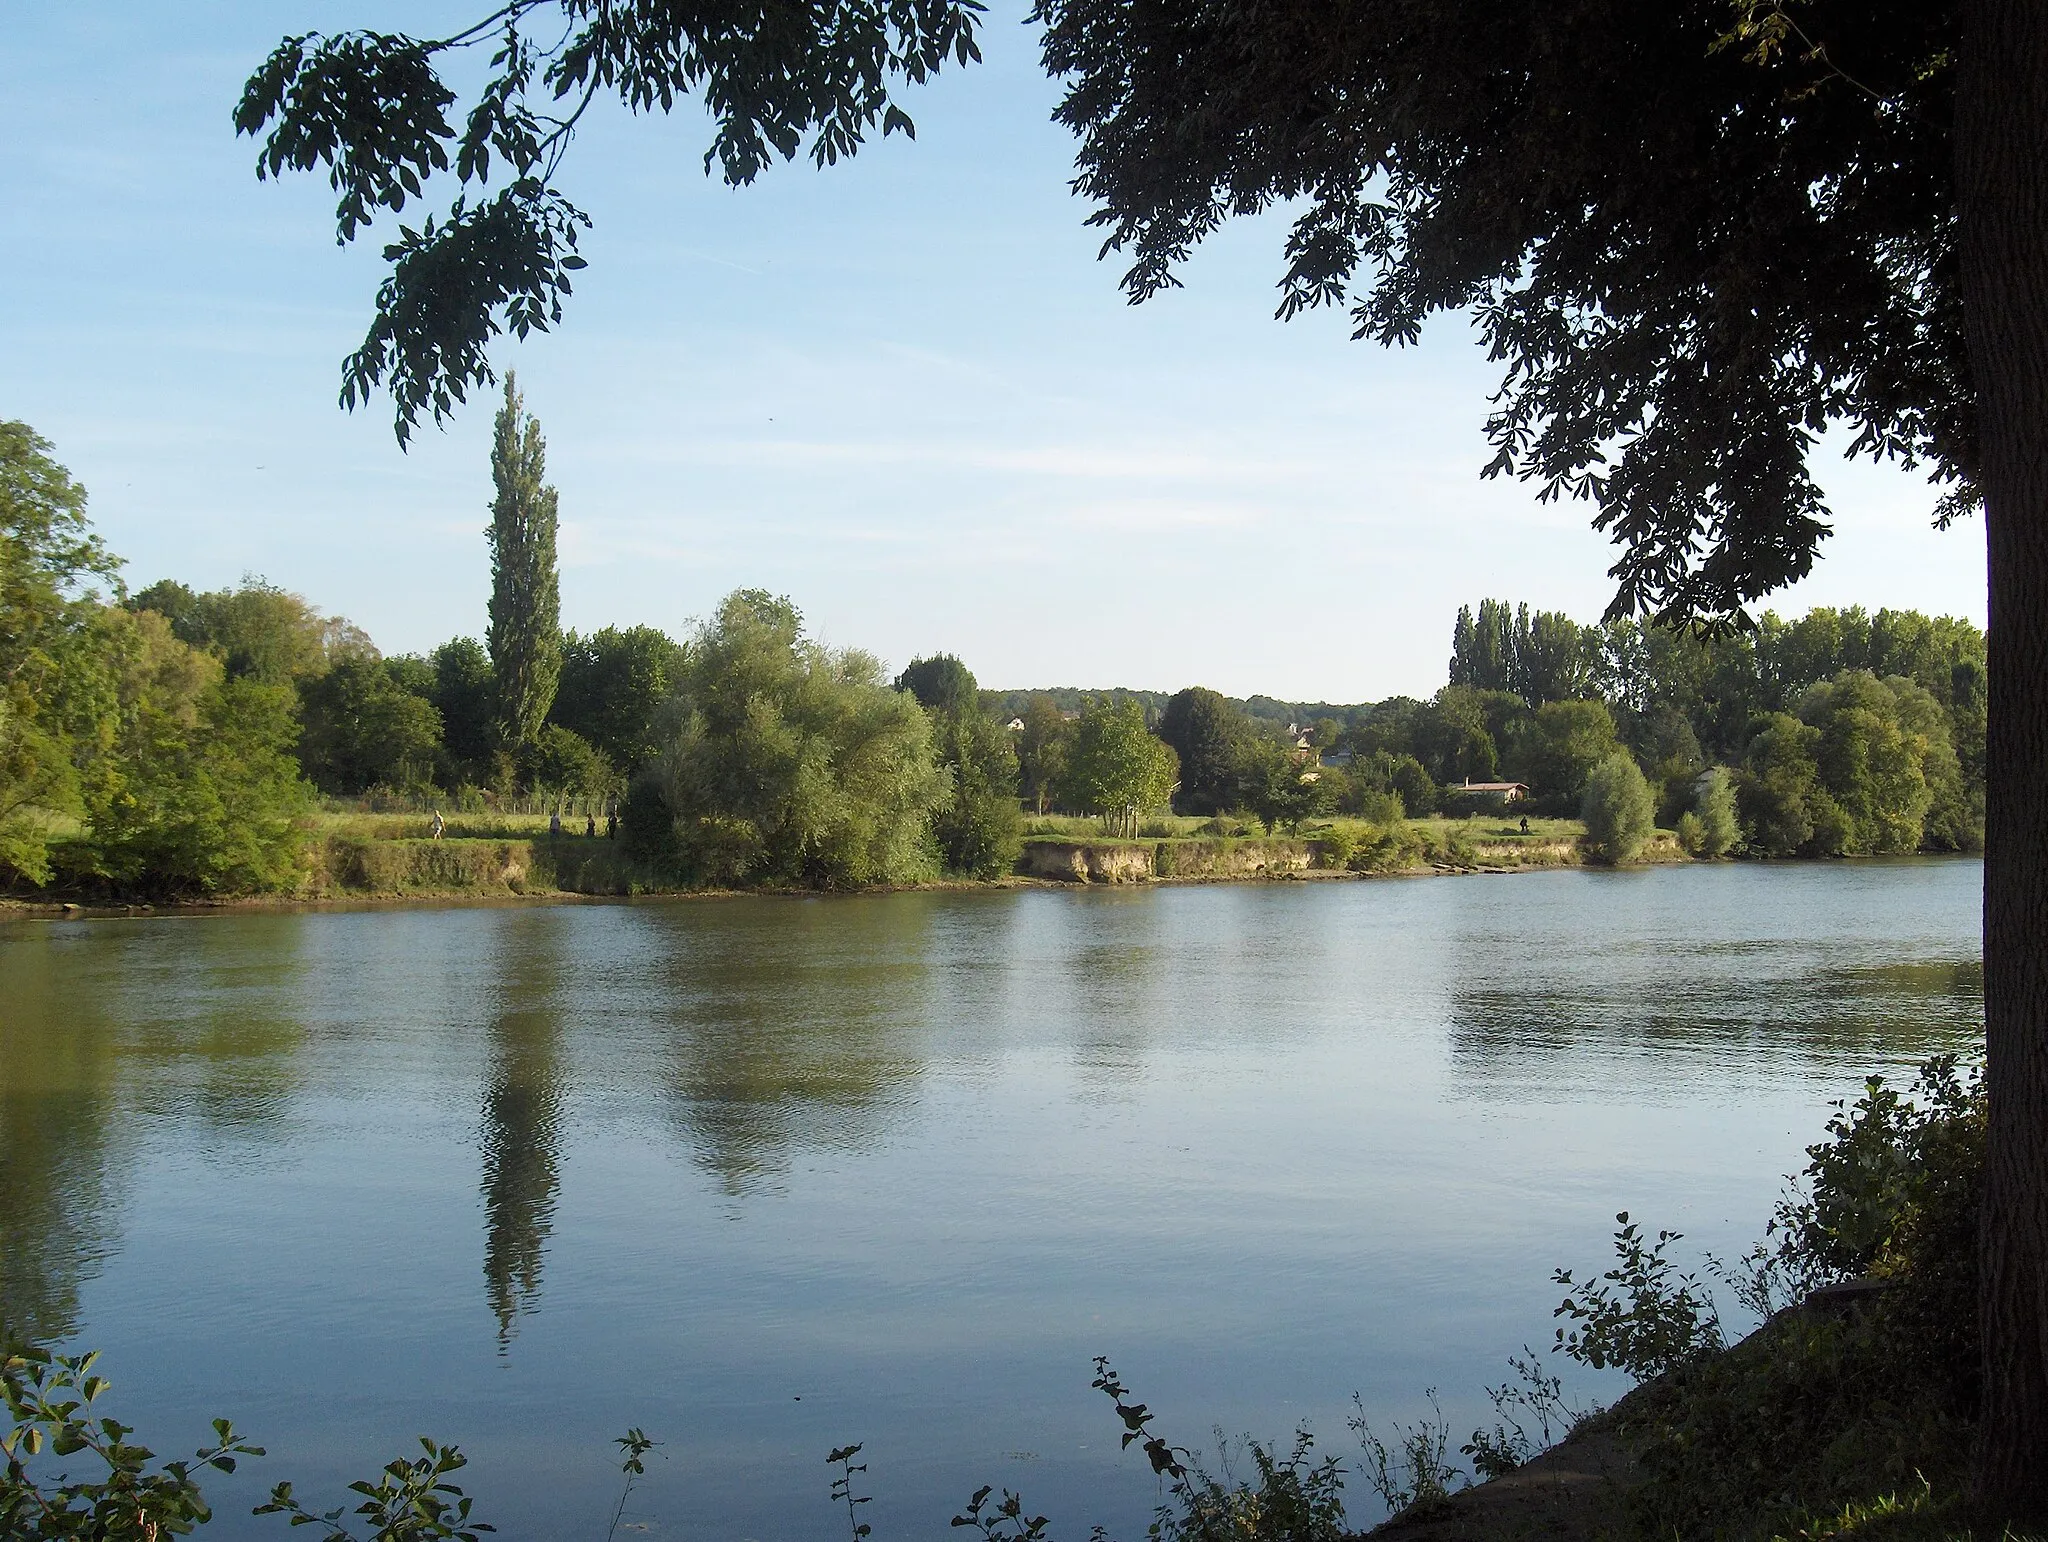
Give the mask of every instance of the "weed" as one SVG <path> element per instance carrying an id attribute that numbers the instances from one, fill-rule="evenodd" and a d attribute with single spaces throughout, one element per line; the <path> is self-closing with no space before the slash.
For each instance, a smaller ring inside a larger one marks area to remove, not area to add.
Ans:
<path id="1" fill-rule="evenodd" d="M 1393 1515 L 1431 1508 L 1445 1501 L 1454 1490 L 1467 1486 L 1464 1473 L 1448 1459 L 1449 1427 L 1442 1414 L 1435 1387 L 1425 1393 L 1434 1414 L 1411 1427 L 1392 1423 L 1392 1445 L 1372 1428 L 1358 1394 L 1354 1393 L 1355 1415 L 1347 1422 L 1359 1438 L 1366 1458 L 1365 1479 Z"/>
<path id="2" fill-rule="evenodd" d="M 830 1494 L 833 1502 L 846 1504 L 851 1542 L 861 1542 L 871 1534 L 872 1527 L 859 1519 L 857 1507 L 871 1503 L 871 1496 L 855 1495 L 855 1474 L 866 1474 L 866 1464 L 856 1464 L 851 1459 L 862 1451 L 864 1445 L 858 1443 L 830 1451 L 826 1459 L 827 1464 L 839 1467 L 841 1472 L 832 1480 Z"/>
<path id="3" fill-rule="evenodd" d="M 1475 1429 L 1470 1443 L 1461 1448 L 1481 1481 L 1500 1476 L 1516 1469 L 1571 1431 L 1597 1410 L 1576 1408 L 1564 1399 L 1561 1378 L 1544 1371 L 1533 1348 L 1525 1345 L 1520 1355 L 1508 1357 L 1515 1379 L 1485 1389 L 1497 1415 L 1492 1429 Z"/>
<path id="4" fill-rule="evenodd" d="M 1344 1537 L 1341 1464 L 1333 1458 L 1312 1461 L 1313 1438 L 1305 1428 L 1297 1431 L 1291 1451 L 1284 1458 L 1254 1440 L 1246 1443 L 1257 1473 L 1256 1485 L 1232 1480 L 1226 1448 L 1219 1449 L 1220 1476 L 1207 1473 L 1188 1449 L 1172 1446 L 1150 1429 L 1153 1414 L 1144 1404 L 1129 1402 L 1127 1389 L 1104 1357 L 1097 1357 L 1094 1387 L 1109 1396 L 1122 1423 L 1121 1447 L 1139 1444 L 1172 1501 L 1158 1507 L 1148 1533 L 1151 1542 L 1337 1542 Z"/>
<path id="5" fill-rule="evenodd" d="M 446 1478 L 468 1463 L 458 1448 L 421 1437 L 422 1456 L 391 1461 L 374 1480 L 359 1480 L 348 1487 L 363 1498 L 353 1512 L 369 1521 L 371 1542 L 475 1542 L 496 1528 L 471 1518 L 473 1499 Z M 256 1508 L 254 1514 L 286 1514 L 292 1526 L 314 1525 L 326 1528 L 319 1542 L 358 1542 L 340 1523 L 343 1508 L 316 1514 L 307 1510 L 295 1497 L 290 1482 L 281 1482 L 274 1486 L 269 1502 Z"/>
<path id="6" fill-rule="evenodd" d="M 613 1442 L 621 1448 L 621 1469 L 624 1480 L 621 1491 L 606 1533 L 606 1542 L 612 1542 L 623 1517 L 627 1501 L 637 1481 L 645 1472 L 644 1460 L 648 1452 L 660 1444 L 650 1438 L 639 1427 L 633 1427 Z"/>
<path id="7" fill-rule="evenodd" d="M 1552 1278 L 1571 1292 L 1554 1312 L 1579 1326 L 1556 1329 L 1556 1348 L 1596 1370 L 1616 1366 L 1642 1381 L 1665 1373 L 1724 1347 L 1718 1312 L 1693 1275 L 1679 1273 L 1664 1253 L 1671 1242 L 1682 1240 L 1682 1234 L 1660 1230 L 1655 1243 L 1646 1245 L 1642 1231 L 1621 1211 L 1615 1239 L 1618 1264 L 1598 1279 L 1578 1282 L 1570 1270 L 1556 1270 Z"/>

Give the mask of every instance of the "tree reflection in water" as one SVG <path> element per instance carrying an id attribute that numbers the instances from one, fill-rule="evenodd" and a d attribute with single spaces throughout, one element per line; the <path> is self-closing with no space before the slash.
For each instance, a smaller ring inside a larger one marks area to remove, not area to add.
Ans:
<path id="1" fill-rule="evenodd" d="M 563 929 L 548 911 L 506 914 L 498 931 L 497 1011 L 489 1029 L 491 1058 L 483 1091 L 480 1142 L 482 1157 L 481 1195 L 485 1213 L 484 1269 L 488 1304 L 498 1320 L 499 1354 L 506 1353 L 520 1314 L 535 1311 L 541 1292 L 543 1260 L 553 1227 L 559 1184 L 562 1131 L 561 1034 L 557 992 L 575 960 L 563 957 Z"/>

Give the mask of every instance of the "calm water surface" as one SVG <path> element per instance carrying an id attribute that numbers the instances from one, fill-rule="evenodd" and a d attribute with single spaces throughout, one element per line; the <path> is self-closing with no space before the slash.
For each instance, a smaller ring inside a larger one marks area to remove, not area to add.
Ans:
<path id="1" fill-rule="evenodd" d="M 1979 864 L 1961 860 L 1524 875 L 1519 878 L 16 923 L 0 928 L 0 1311 L 106 1353 L 117 1409 L 163 1451 L 197 1445 L 210 1415 L 229 1414 L 272 1454 L 212 1486 L 227 1537 L 285 1534 L 245 1512 L 278 1476 L 322 1506 L 421 1432 L 461 1443 L 482 1514 L 508 1537 L 601 1537 L 616 1487 L 607 1439 L 636 1423 L 667 1442 L 627 1517 L 652 1533 L 703 1538 L 834 1538 L 825 1450 L 864 1440 L 878 1541 L 933 1534 L 980 1483 L 1017 1488 L 1070 1539 L 1098 1521 L 1135 1538 L 1157 1495 L 1088 1379 L 1105 1353 L 1178 1441 L 1200 1445 L 1212 1427 L 1278 1438 L 1306 1420 L 1340 1453 L 1353 1390 L 1377 1414 L 1413 1418 L 1433 1385 L 1459 1431 L 1476 1424 L 1508 1351 L 1549 1338 L 1553 1265 L 1602 1263 L 1616 1209 L 1687 1232 L 1687 1247 L 1739 1252 L 1828 1112 L 1867 1073 L 1981 1045 Z"/>

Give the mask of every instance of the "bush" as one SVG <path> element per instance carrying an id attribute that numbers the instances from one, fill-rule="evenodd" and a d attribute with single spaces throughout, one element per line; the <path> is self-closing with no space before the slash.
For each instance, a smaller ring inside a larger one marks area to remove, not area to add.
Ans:
<path id="1" fill-rule="evenodd" d="M 1595 858 L 1611 865 L 1635 861 L 1654 832 L 1654 803 L 1647 781 L 1627 752 L 1617 751 L 1599 762 L 1588 776 L 1580 814 L 1587 827 L 1587 841 Z"/>
<path id="2" fill-rule="evenodd" d="M 1619 1266 L 1589 1288 L 1560 1273 L 1572 1292 L 1559 1311 L 1576 1325 L 1558 1337 L 1563 1351 L 1590 1365 L 1615 1364 L 1654 1381 L 1615 1413 L 1644 1479 L 1630 1501 L 1645 1535 L 1753 1537 L 1833 1535 L 1846 1513 L 1890 1513 L 1900 1494 L 1923 1494 L 1917 1508 L 1939 1516 L 1958 1504 L 1970 1449 L 1977 1377 L 1975 1223 L 1981 1188 L 1984 1106 L 1981 1083 L 1961 1077 L 1951 1057 L 1928 1063 L 1908 1096 L 1873 1078 L 1854 1105 L 1838 1105 L 1825 1140 L 1811 1147 L 1803 1184 L 1778 1205 L 1765 1238 L 1738 1267 L 1718 1270 L 1745 1306 L 1762 1315 L 1806 1300 L 1821 1286 L 1867 1277 L 1875 1287 L 1838 1305 L 1784 1313 L 1732 1350 L 1718 1350 L 1718 1315 L 1696 1279 L 1678 1274 L 1662 1257 L 1666 1236 L 1651 1248 L 1623 1218 Z M 1931 1525 L 1918 1534 L 1939 1535 L 1958 1527 Z"/>
<path id="3" fill-rule="evenodd" d="M 1725 855 L 1739 843 L 1740 835 L 1733 784 L 1726 768 L 1717 766 L 1709 770 L 1698 782 L 1693 812 L 1698 831 L 1696 848 L 1688 847 L 1696 855 L 1711 859 Z"/>

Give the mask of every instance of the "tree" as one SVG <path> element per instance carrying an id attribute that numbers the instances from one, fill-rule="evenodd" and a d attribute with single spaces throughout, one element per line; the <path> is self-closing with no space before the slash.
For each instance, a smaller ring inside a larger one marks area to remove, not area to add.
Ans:
<path id="1" fill-rule="evenodd" d="M 594 800 L 611 797 L 619 788 L 618 774 L 605 754 L 574 732 L 557 724 L 545 724 L 526 748 L 521 767 L 526 784 L 559 807 L 576 798 Z"/>
<path id="2" fill-rule="evenodd" d="M 1172 802 L 1179 813 L 1194 815 L 1213 815 L 1246 805 L 1245 760 L 1253 729 L 1242 711 L 1216 691 L 1191 686 L 1177 693 L 1167 702 L 1158 727 L 1159 737 L 1177 753 L 1180 782 Z"/>
<path id="3" fill-rule="evenodd" d="M 430 787 L 442 752 L 442 722 L 430 699 L 407 690 L 393 674 L 392 661 L 360 656 L 341 660 L 328 673 L 308 682 L 301 692 L 301 759 L 307 777 L 327 791 L 356 794 L 378 786 L 415 792 Z"/>
<path id="4" fill-rule="evenodd" d="M 946 653 L 913 660 L 894 681 L 895 690 L 911 692 L 925 709 L 948 715 L 979 711 L 979 689 L 974 674 L 956 657 Z"/>
<path id="5" fill-rule="evenodd" d="M 431 699 L 442 720 L 444 750 L 448 759 L 448 785 L 452 788 L 462 782 L 481 783 L 488 779 L 495 736 L 498 693 L 488 654 L 477 640 L 461 636 L 439 646 L 431 657 L 436 679 Z"/>
<path id="6" fill-rule="evenodd" d="M 932 829 L 946 868 L 969 877 L 992 879 L 1012 872 L 1022 848 L 1022 822 L 1018 804 L 1018 759 L 1007 730 L 971 702 L 953 711 L 926 708 L 934 724 L 934 744 L 940 764 L 952 774 L 949 800 L 933 814 Z"/>
<path id="7" fill-rule="evenodd" d="M 1563 6 L 1146 6 L 1126 0 L 1042 0 L 1048 66 L 1071 82 L 1059 115 L 1082 137 L 1080 191 L 1095 200 L 1108 245 L 1134 254 L 1126 285 L 1135 299 L 1167 286 L 1192 246 L 1226 217 L 1297 197 L 1281 312 L 1350 300 L 1360 334 L 1405 343 L 1431 311 L 1476 307 L 1487 345 L 1506 368 L 1489 469 L 1593 500 L 1596 525 L 1618 540 L 1616 613 L 1646 609 L 1670 621 L 1740 617 L 1749 601 L 1808 572 L 1828 524 L 1806 460 L 1820 423 L 1846 423 L 1862 452 L 1926 465 L 1947 488 L 1943 518 L 1985 507 L 1992 611 L 1986 936 L 1989 1151 L 1983 1252 L 1986 1372 L 1979 1496 L 2014 1517 L 2048 1510 L 2048 1132 L 2048 868 L 2048 697 L 2048 361 L 2048 256 L 2037 235 L 2048 179 L 2048 9 L 2022 0 L 1854 7 L 1843 0 L 1727 7 L 1713 0 L 1646 7 L 1596 0 Z"/>
<path id="8" fill-rule="evenodd" d="M 303 597 L 254 574 L 246 574 L 238 587 L 197 594 L 174 580 L 159 580 L 133 597 L 130 607 L 163 613 L 180 640 L 215 653 L 223 662 L 229 677 L 270 685 L 294 685 L 323 673 L 340 659 L 357 656 L 377 657 L 377 651 L 363 631 L 344 618 L 325 616 Z"/>
<path id="9" fill-rule="evenodd" d="M 1517 768 L 1539 793 L 1576 800 L 1583 791 L 1591 771 L 1618 748 L 1613 718 L 1605 703 L 1596 701 L 1553 701 L 1542 704 L 1516 739 Z"/>
<path id="10" fill-rule="evenodd" d="M 1804 852 L 1839 854 L 1847 825 L 1819 781 L 1817 757 L 1818 732 L 1789 714 L 1773 713 L 1761 720 L 1753 734 L 1738 787 L 1738 805 L 1746 842 L 1755 851 L 1772 856 L 1788 856 Z"/>
<path id="11" fill-rule="evenodd" d="M 684 651 L 681 645 L 653 626 L 607 627 L 584 638 L 570 632 L 564 644 L 560 684 L 550 713 L 554 721 L 580 735 L 623 772 L 630 772 L 655 748 L 653 729 L 658 712 L 681 680 Z"/>
<path id="12" fill-rule="evenodd" d="M 86 492 L 51 455 L 52 445 L 22 422 L 0 420 L 0 874 L 39 882 L 48 879 L 49 816 L 77 811 L 79 791 L 62 713 L 52 710 L 62 690 L 66 663 L 81 647 L 99 585 L 112 585 L 119 566 L 86 521 Z"/>
<path id="13" fill-rule="evenodd" d="M 342 401 L 352 407 L 388 384 L 402 444 L 425 410 L 439 423 L 476 386 L 491 382 L 487 344 L 503 330 L 523 338 L 560 320 L 572 273 L 586 265 L 575 249 L 588 220 L 553 184 L 583 110 L 602 93 L 638 112 L 700 94 L 716 125 L 706 158 L 732 187 L 748 184 L 769 164 L 806 150 L 820 167 L 853 155 L 869 132 L 914 134 L 913 122 L 891 96 L 894 84 L 922 82 L 948 61 L 975 60 L 979 0 L 911 0 L 879 6 L 860 0 L 769 0 L 766 5 L 723 0 L 686 7 L 592 6 L 581 0 L 512 0 L 472 25 L 437 40 L 363 31 L 286 37 L 248 82 L 234 116 L 237 134 L 263 136 L 258 177 L 325 166 L 337 193 L 337 236 L 348 243 L 383 209 L 402 212 L 436 174 L 452 171 L 460 190 L 441 216 L 401 230 L 364 344 L 344 365 Z M 447 115 L 457 98 L 438 73 L 445 60 L 484 44 L 497 47 L 460 131 Z"/>
<path id="14" fill-rule="evenodd" d="M 935 867 L 928 821 L 949 794 L 947 773 L 933 760 L 930 720 L 909 695 L 888 688 L 876 659 L 857 651 L 833 652 L 804 636 L 799 612 L 786 600 L 752 589 L 730 595 L 690 644 L 680 693 L 665 717 L 664 748 L 636 780 L 627 820 L 638 850 L 669 853 L 684 875 L 695 882 L 841 885 L 907 881 Z"/>
<path id="15" fill-rule="evenodd" d="M 1022 823 L 1018 804 L 1019 760 L 1008 731 L 981 709 L 981 693 L 973 673 L 955 656 L 943 654 L 913 661 L 894 681 L 896 691 L 911 694 L 930 716 L 937 759 L 951 779 L 948 800 L 933 814 L 932 831 L 947 870 L 971 877 L 991 879 L 1011 872 L 1022 849 Z"/>
<path id="16" fill-rule="evenodd" d="M 1100 816 L 1111 835 L 1135 837 L 1140 814 L 1166 807 L 1178 774 L 1173 750 L 1147 730 L 1142 707 L 1133 700 L 1095 703 L 1081 715 L 1067 772 L 1067 797 L 1075 806 Z"/>
<path id="17" fill-rule="evenodd" d="M 497 726 L 503 747 L 515 752 L 535 739 L 554 700 L 562 667 L 558 580 L 556 560 L 557 494 L 545 481 L 545 445 L 537 418 L 525 413 L 515 379 L 508 373 L 502 407 L 496 419 L 491 466 L 495 492 L 488 535 L 493 579 L 487 642 L 499 696 Z"/>
<path id="18" fill-rule="evenodd" d="M 1047 68 L 1069 82 L 1059 115 L 1081 138 L 1079 179 L 1137 300 L 1168 286 L 1194 245 L 1230 216 L 1295 202 L 1280 312 L 1350 301 L 1360 335 L 1407 343 L 1432 312 L 1473 310 L 1506 378 L 1488 427 L 1498 453 L 1487 469 L 1587 499 L 1620 548 L 1614 613 L 1739 623 L 1754 599 L 1807 573 L 1829 526 L 1806 459 L 1823 424 L 1845 424 L 1860 452 L 1926 466 L 1945 488 L 1942 518 L 1984 506 L 1993 626 L 1988 670 L 1986 968 L 1989 1125 L 1983 1258 L 1985 1371 L 1979 1497 L 2016 1518 L 2048 1510 L 2048 1108 L 2048 814 L 2048 509 L 2048 253 L 2038 238 L 2048 172 L 2048 9 L 2027 0 L 1779 4 L 1723 0 L 1530 6 L 1039 0 Z M 403 426 L 428 402 L 440 413 L 486 370 L 482 350 L 501 313 L 521 333 L 556 317 L 577 220 L 550 182 L 565 135 L 524 108 L 528 80 L 563 94 L 614 88 L 649 106 L 709 79 L 728 179 L 748 180 L 772 143 L 787 156 L 820 126 L 813 153 L 829 161 L 894 111 L 886 86 L 973 52 L 967 6 L 799 7 L 778 26 L 624 31 L 631 11 L 576 8 L 558 51 L 537 53 L 516 35 L 530 0 L 459 36 L 475 42 L 506 17 L 514 30 L 459 146 L 433 60 L 450 45 L 367 35 L 287 40 L 248 85 L 236 126 L 266 138 L 262 169 L 330 167 L 343 239 L 454 156 L 458 177 L 481 176 L 493 150 L 517 177 L 502 193 L 398 241 L 371 335 L 345 375 L 345 401 L 390 375 Z"/>
<path id="19" fill-rule="evenodd" d="M 1269 830 L 1285 826 L 1296 833 L 1307 819 L 1328 812 L 1333 803 L 1332 790 L 1318 770 L 1283 743 L 1262 737 L 1246 744 L 1238 772 L 1242 783 L 1242 800 Z"/>
<path id="20" fill-rule="evenodd" d="M 160 702 L 145 702 L 125 729 L 118 775 L 102 779 L 88 800 L 89 848 L 99 873 L 124 891 L 166 895 L 266 892 L 295 886 L 305 845 L 300 820 L 311 800 L 293 753 L 299 733 L 291 688 L 244 678 L 218 680 L 203 692 L 192 724 Z"/>
<path id="21" fill-rule="evenodd" d="M 1023 727 L 1018 736 L 1017 751 L 1021 787 L 1041 816 L 1065 782 L 1074 734 L 1074 723 L 1066 718 L 1052 698 L 1041 694 L 1030 697 L 1021 714 Z"/>
<path id="22" fill-rule="evenodd" d="M 1627 752 L 1617 750 L 1598 763 L 1587 777 L 1581 808 L 1589 842 L 1599 860 L 1615 865 L 1635 861 L 1654 832 L 1654 802 L 1646 779 Z"/>
<path id="23" fill-rule="evenodd" d="M 1699 825 L 1697 855 L 1710 859 L 1719 857 L 1734 849 L 1740 839 L 1733 785 L 1726 768 L 1717 766 L 1706 772 L 1699 780 L 1693 813 Z"/>

